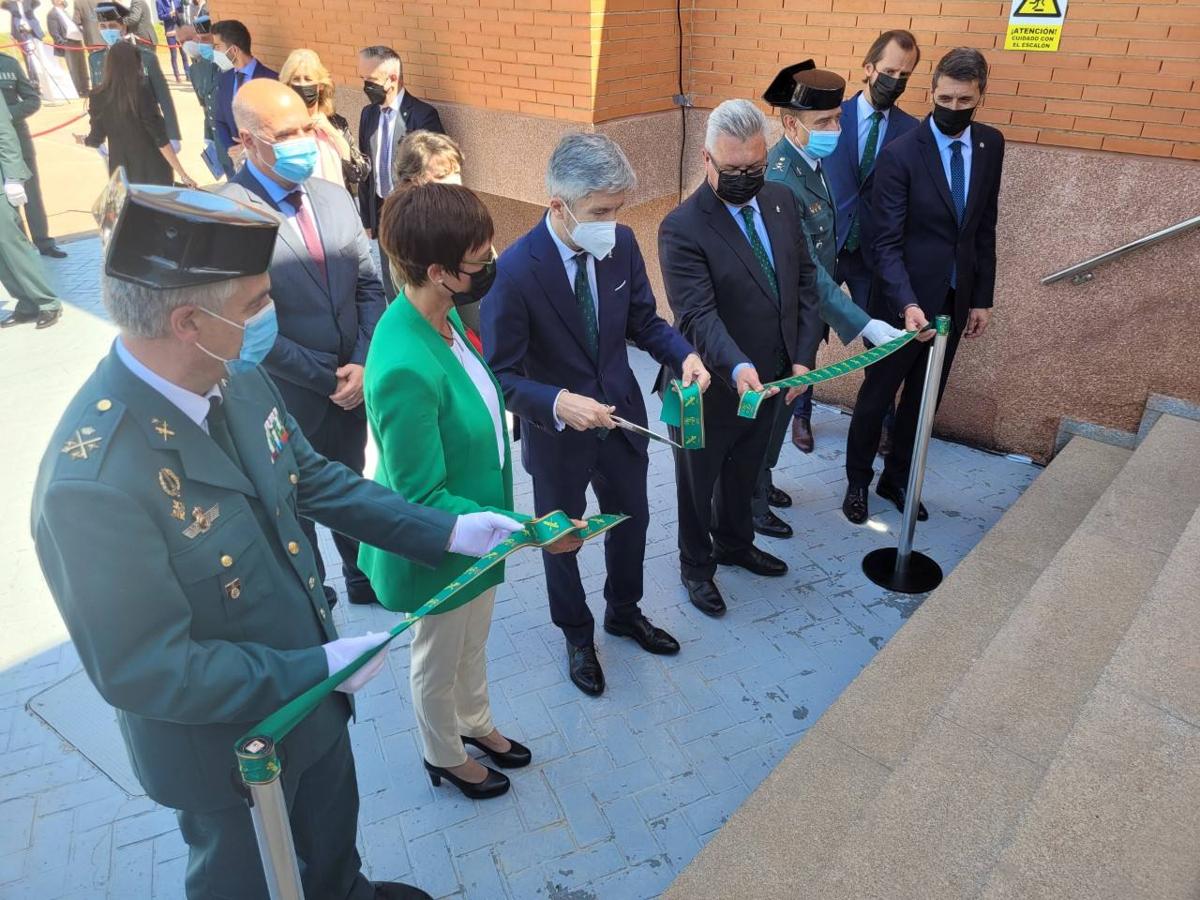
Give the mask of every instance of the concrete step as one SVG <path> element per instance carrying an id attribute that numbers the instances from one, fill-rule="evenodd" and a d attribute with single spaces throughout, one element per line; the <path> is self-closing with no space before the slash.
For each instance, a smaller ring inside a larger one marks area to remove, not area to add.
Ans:
<path id="1" fill-rule="evenodd" d="M 1019 819 L 1042 780 L 1200 503 L 1200 423 L 1164 415 L 1036 581 L 946 701 L 903 764 L 896 768 L 863 817 L 849 829 L 820 887 L 823 900 L 874 898 L 935 900 L 976 896 L 1015 832 Z"/>
<path id="2" fill-rule="evenodd" d="M 757 898 L 792 898 L 821 895 L 819 881 L 843 836 L 887 781 L 890 771 L 901 765 L 948 696 L 1129 459 L 1131 451 L 1075 437 L 918 610 L 678 878 L 665 896 L 679 900 L 745 896 L 748 890 Z"/>
<path id="3" fill-rule="evenodd" d="M 1197 616 L 1200 611 L 1200 511 L 1184 533 L 1059 752 L 985 886 L 982 900 L 1075 900 L 1193 900 L 1200 895 L 1200 776 L 1200 647 L 1195 640 Z"/>

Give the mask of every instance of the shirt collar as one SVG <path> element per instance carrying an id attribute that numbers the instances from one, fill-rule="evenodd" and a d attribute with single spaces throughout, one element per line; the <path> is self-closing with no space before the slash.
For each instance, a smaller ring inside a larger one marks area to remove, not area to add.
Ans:
<path id="1" fill-rule="evenodd" d="M 389 109 L 398 114 L 402 102 L 405 96 L 405 88 L 402 87 L 398 92 L 392 103 L 384 107 L 385 109 Z"/>
<path id="2" fill-rule="evenodd" d="M 946 153 L 954 141 L 961 141 L 964 145 L 962 149 L 965 150 L 971 146 L 971 127 L 969 124 L 962 134 L 956 137 L 947 136 L 938 129 L 934 123 L 931 115 L 928 120 L 929 125 L 939 149 L 939 153 Z"/>
<path id="3" fill-rule="evenodd" d="M 262 172 L 251 160 L 246 159 L 246 168 L 251 174 L 264 188 L 272 202 L 277 206 L 287 201 L 288 196 L 296 190 L 303 190 L 302 185 L 289 189 L 282 186 Z"/>
<path id="4" fill-rule="evenodd" d="M 876 110 L 870 103 L 866 96 L 866 90 L 862 90 L 858 95 L 857 100 L 857 107 L 858 119 L 860 123 L 868 121 L 874 112 L 882 112 L 882 121 L 887 121 L 889 116 L 890 110 Z"/>
<path id="5" fill-rule="evenodd" d="M 255 70 L 257 62 L 253 57 L 243 66 L 235 70 L 244 75 L 248 78 L 252 76 Z"/>
<path id="6" fill-rule="evenodd" d="M 805 150 L 794 143 L 791 138 L 785 135 L 785 139 L 801 158 L 807 163 L 811 170 L 816 171 L 819 163 L 819 161 L 808 155 Z"/>
<path id="7" fill-rule="evenodd" d="M 215 385 L 203 395 L 196 394 L 167 380 L 147 367 L 128 350 L 121 339 L 117 338 L 115 342 L 116 353 L 124 365 L 137 377 L 179 409 L 198 426 L 202 427 L 210 411 L 210 398 L 215 397 L 221 400 L 222 396 L 219 386 Z"/>
<path id="8" fill-rule="evenodd" d="M 573 261 L 577 254 L 584 251 L 572 249 L 565 243 L 561 239 L 551 224 L 550 219 L 550 215 L 548 212 L 545 219 L 545 226 L 551 237 L 557 249 L 564 264 Z"/>
<path id="9" fill-rule="evenodd" d="M 743 207 L 737 206 L 726 202 L 722 200 L 723 205 L 728 209 L 731 214 L 740 219 L 742 215 L 740 211 Z M 753 208 L 756 213 L 761 215 L 757 197 L 756 195 L 749 203 L 742 205 Z"/>

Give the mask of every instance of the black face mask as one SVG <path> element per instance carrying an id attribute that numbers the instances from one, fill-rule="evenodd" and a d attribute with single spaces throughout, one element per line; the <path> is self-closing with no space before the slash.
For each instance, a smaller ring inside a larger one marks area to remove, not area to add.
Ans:
<path id="1" fill-rule="evenodd" d="M 932 116 L 935 125 L 944 135 L 951 136 L 958 135 L 969 126 L 976 108 L 974 107 L 964 109 L 954 110 L 935 103 Z"/>
<path id="2" fill-rule="evenodd" d="M 890 109 L 906 89 L 908 78 L 891 76 L 880 72 L 876 74 L 876 80 L 869 85 L 870 100 L 874 108 L 881 111 Z"/>
<path id="3" fill-rule="evenodd" d="M 313 84 L 305 85 L 291 85 L 292 89 L 299 95 L 307 107 L 311 107 L 317 103 L 319 98 L 319 85 Z"/>
<path id="4" fill-rule="evenodd" d="M 743 172 L 718 172 L 718 184 L 715 192 L 719 198 L 728 203 L 737 206 L 745 205 L 757 195 L 765 183 L 765 169 L 755 174 L 751 174 Z"/>
<path id="5" fill-rule="evenodd" d="M 453 291 L 451 298 L 455 306 L 463 306 L 481 301 L 491 288 L 496 278 L 497 267 L 494 259 L 485 264 L 479 271 L 469 274 L 470 286 L 467 291 Z"/>
<path id="6" fill-rule="evenodd" d="M 384 86 L 371 81 L 364 81 L 363 91 L 370 103 L 377 106 L 382 105 L 386 99 L 387 90 Z"/>

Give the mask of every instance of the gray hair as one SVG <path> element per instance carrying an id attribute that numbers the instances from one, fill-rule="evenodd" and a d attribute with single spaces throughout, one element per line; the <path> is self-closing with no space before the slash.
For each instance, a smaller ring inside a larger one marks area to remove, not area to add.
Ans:
<path id="1" fill-rule="evenodd" d="M 592 193 L 610 194 L 628 191 L 635 187 L 637 180 L 631 165 L 621 148 L 607 136 L 596 133 L 571 133 L 562 138 L 550 157 L 546 174 L 546 188 L 550 197 L 557 197 L 570 206 Z"/>
<path id="2" fill-rule="evenodd" d="M 394 62 L 394 71 L 399 79 L 403 81 L 403 65 L 402 60 L 398 53 L 390 47 L 383 45 L 372 45 L 359 50 L 359 56 L 365 59 L 373 60 L 377 64 L 384 62 Z"/>
<path id="3" fill-rule="evenodd" d="M 705 139 L 705 148 L 711 153 L 719 137 L 724 134 L 741 142 L 746 142 L 760 135 L 765 136 L 767 122 L 765 116 L 751 101 L 743 99 L 731 99 L 723 102 L 713 109 L 708 118 Z"/>
<path id="4" fill-rule="evenodd" d="M 170 333 L 170 314 L 181 306 L 193 306 L 219 313 L 235 292 L 235 280 L 228 280 L 208 285 L 166 289 L 156 289 L 108 276 L 102 278 L 103 304 L 114 323 L 123 332 L 138 338 L 155 339 L 166 338 Z"/>

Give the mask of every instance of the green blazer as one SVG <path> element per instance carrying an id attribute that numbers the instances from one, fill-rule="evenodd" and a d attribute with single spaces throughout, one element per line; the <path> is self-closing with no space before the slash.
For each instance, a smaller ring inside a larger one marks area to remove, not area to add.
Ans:
<path id="1" fill-rule="evenodd" d="M 820 264 L 817 271 L 817 288 L 819 296 L 819 313 L 823 321 L 836 332 L 843 343 L 848 343 L 864 329 L 870 318 L 840 287 L 833 277 L 836 267 L 835 202 L 824 176 L 812 169 L 785 136 L 770 150 L 767 180 L 785 183 L 795 195 L 808 243 L 809 255 Z"/>
<path id="2" fill-rule="evenodd" d="M 477 353 L 497 392 L 505 443 L 503 466 L 498 461 L 494 423 L 476 387 L 444 340 L 410 303 L 402 290 L 378 322 L 367 357 L 364 384 L 367 418 L 380 455 L 375 480 L 418 503 L 458 515 L 485 510 L 509 513 L 513 502 L 511 458 L 501 387 Z M 360 549 L 359 564 L 385 608 L 413 612 L 475 562 L 471 557 L 448 553 L 435 569 L 422 568 L 401 557 L 365 544 Z M 448 612 L 504 580 L 504 566 L 500 563 L 435 612 Z M 466 342 L 465 331 L 456 311 L 450 313 L 450 324 Z"/>
<path id="3" fill-rule="evenodd" d="M 245 803 L 232 788 L 233 742 L 251 726 L 328 675 L 323 644 L 338 637 L 301 524 L 301 515 L 358 539 L 403 552 L 431 566 L 441 563 L 454 521 L 446 512 L 419 507 L 317 454 L 292 419 L 272 381 L 261 368 L 231 377 L 223 387 L 225 411 L 237 462 L 174 405 L 131 372 L 113 350 L 78 392 L 57 428 L 41 464 L 33 495 L 32 528 L 38 560 L 84 667 L 100 694 L 114 707 L 136 774 L 151 799 L 178 810 L 208 811 Z M 333 693 L 284 741 L 285 762 L 301 770 L 322 756 L 344 732 L 350 706 L 345 694 Z"/>

